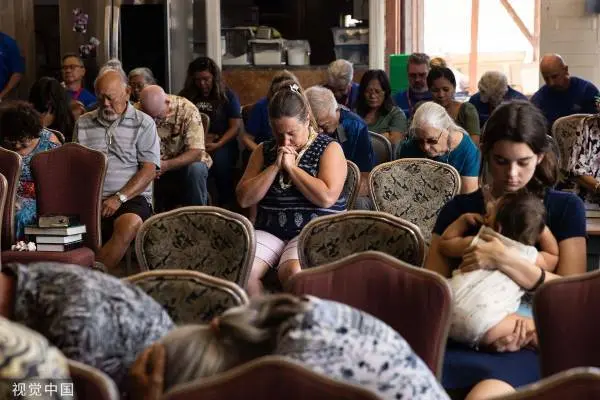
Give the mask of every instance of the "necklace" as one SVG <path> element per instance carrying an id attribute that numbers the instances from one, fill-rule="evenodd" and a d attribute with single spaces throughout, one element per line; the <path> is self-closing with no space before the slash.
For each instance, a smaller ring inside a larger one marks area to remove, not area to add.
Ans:
<path id="1" fill-rule="evenodd" d="M 308 139 L 306 143 L 303 147 L 298 154 L 295 161 L 295 165 L 298 166 L 301 159 L 304 154 L 310 147 L 317 137 L 318 133 L 311 128 L 309 128 L 310 130 Z M 287 182 L 285 181 L 284 176 L 284 171 L 280 171 L 279 176 L 279 186 L 284 190 L 288 189 L 292 186 L 291 179 L 288 174 Z"/>

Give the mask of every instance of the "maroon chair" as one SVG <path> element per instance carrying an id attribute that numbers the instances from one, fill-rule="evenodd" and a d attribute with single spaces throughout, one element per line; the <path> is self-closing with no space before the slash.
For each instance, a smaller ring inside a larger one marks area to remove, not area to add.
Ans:
<path id="1" fill-rule="evenodd" d="M 306 294 L 343 303 L 364 311 L 380 319 L 399 332 L 438 378 L 441 377 L 441 370 L 450 321 L 452 304 L 451 291 L 445 279 L 434 273 L 411 265 L 381 252 L 369 251 L 355 254 L 323 266 L 307 269 L 293 276 L 286 285 L 286 291 L 298 295 Z"/>
<path id="2" fill-rule="evenodd" d="M 15 210 L 16 194 L 22 169 L 22 157 L 17 153 L 0 147 L 0 174 L 4 175 L 7 181 L 6 201 L 2 215 L 1 250 L 9 250 L 16 241 L 15 232 Z"/>
<path id="3" fill-rule="evenodd" d="M 68 363 L 70 375 L 73 381 L 74 391 L 78 399 L 93 400 L 118 400 L 120 397 L 118 389 L 113 380 L 101 371 L 95 368 L 73 360 L 68 359 Z"/>
<path id="4" fill-rule="evenodd" d="M 37 207 L 38 215 L 55 213 L 64 214 L 79 215 L 81 222 L 86 225 L 87 232 L 84 236 L 84 247 L 65 252 L 26 252 L 6 251 L 2 252 L 3 262 L 12 262 L 27 263 L 43 261 L 52 261 L 87 266 L 93 266 L 95 254 L 101 247 L 101 201 L 103 184 L 106 171 L 107 160 L 104 154 L 75 143 L 69 143 L 57 148 L 36 154 L 32 159 L 31 164 L 32 175 L 35 181 Z"/>
<path id="5" fill-rule="evenodd" d="M 545 377 L 576 367 L 589 366 L 600 367 L 600 325 L 594 316 L 600 308 L 600 271 L 596 271 L 577 276 L 563 278 L 551 281 L 541 286 L 534 297 L 533 307 L 535 322 L 539 339 L 541 371 Z"/>
<path id="6" fill-rule="evenodd" d="M 245 400 L 249 399 L 262 400 L 280 399 L 293 400 L 375 400 L 380 399 L 376 394 L 366 389 L 345 382 L 334 380 L 324 375 L 311 371 L 291 359 L 273 356 L 268 356 L 257 359 L 215 376 L 176 386 L 170 390 L 163 396 L 163 400 L 194 400 L 198 399 L 207 400 Z"/>

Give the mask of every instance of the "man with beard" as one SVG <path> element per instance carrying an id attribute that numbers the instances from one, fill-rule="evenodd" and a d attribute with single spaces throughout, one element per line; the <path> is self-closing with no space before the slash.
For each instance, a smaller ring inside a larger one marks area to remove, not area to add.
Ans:
<path id="1" fill-rule="evenodd" d="M 95 89 L 98 102 L 98 109 L 85 114 L 78 120 L 74 134 L 74 141 L 106 154 L 108 162 L 102 197 L 102 233 L 104 245 L 96 256 L 97 261 L 102 262 L 109 271 L 116 267 L 125 254 L 130 244 L 134 239 L 143 221 L 152 214 L 152 183 L 160 166 L 160 145 L 155 122 L 151 117 L 129 105 L 130 90 L 127 78 L 122 70 L 106 67 L 101 70 L 95 82 Z"/>
<path id="2" fill-rule="evenodd" d="M 430 68 L 430 59 L 428 55 L 423 53 L 412 53 L 408 59 L 407 70 L 409 87 L 408 89 L 397 93 L 394 97 L 395 104 L 402 109 L 407 119 L 410 119 L 415 110 L 415 106 L 422 101 L 428 101 L 432 100 L 432 96 L 427 85 L 427 78 Z"/>

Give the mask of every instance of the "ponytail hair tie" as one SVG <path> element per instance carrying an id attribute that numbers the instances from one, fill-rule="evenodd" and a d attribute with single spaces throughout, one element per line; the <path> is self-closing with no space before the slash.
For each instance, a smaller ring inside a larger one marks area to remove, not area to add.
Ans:
<path id="1" fill-rule="evenodd" d="M 291 91 L 296 92 L 294 93 L 300 94 L 299 87 L 295 82 L 294 84 L 293 84 L 289 86 Z"/>

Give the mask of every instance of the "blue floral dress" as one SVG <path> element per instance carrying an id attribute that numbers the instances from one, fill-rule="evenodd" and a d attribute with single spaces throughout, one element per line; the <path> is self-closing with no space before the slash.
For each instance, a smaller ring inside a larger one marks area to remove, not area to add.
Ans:
<path id="1" fill-rule="evenodd" d="M 24 226 L 29 225 L 36 224 L 37 216 L 37 210 L 35 194 L 35 188 L 30 166 L 31 160 L 33 156 L 41 152 L 61 146 L 50 140 L 52 134 L 49 130 L 43 129 L 40 134 L 39 141 L 36 147 L 28 154 L 22 157 L 22 170 L 16 194 L 16 211 L 15 216 L 16 236 L 17 240 L 24 240 Z"/>

